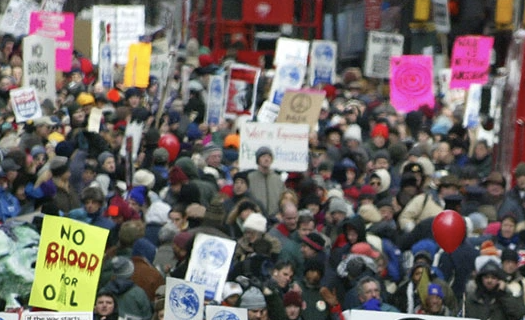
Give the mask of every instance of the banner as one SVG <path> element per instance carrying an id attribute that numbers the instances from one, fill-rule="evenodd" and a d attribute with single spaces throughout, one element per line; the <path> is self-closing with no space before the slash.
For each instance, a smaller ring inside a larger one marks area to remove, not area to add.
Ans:
<path id="1" fill-rule="evenodd" d="M 364 72 L 367 77 L 378 78 L 390 78 L 390 59 L 394 56 L 401 56 L 403 53 L 404 35 L 373 31 L 369 33 L 365 61 Z"/>
<path id="2" fill-rule="evenodd" d="M 30 34 L 36 34 L 45 37 L 54 39 L 56 48 L 55 57 L 55 66 L 57 70 L 68 72 L 71 70 L 72 55 L 73 49 L 74 25 L 74 13 L 57 13 L 40 11 L 38 12 L 32 12 L 30 18 Z"/>
<path id="3" fill-rule="evenodd" d="M 432 8 L 434 24 L 437 32 L 439 33 L 448 34 L 450 31 L 450 16 L 448 6 L 448 0 L 432 0 L 433 7 Z"/>
<path id="4" fill-rule="evenodd" d="M 17 123 L 25 122 L 31 119 L 34 119 L 42 117 L 42 112 L 40 104 L 35 89 L 32 87 L 23 87 L 19 88 L 10 90 L 10 97 L 12 102 L 13 110 L 15 117 Z"/>
<path id="5" fill-rule="evenodd" d="M 205 287 L 202 285 L 189 282 L 177 278 L 167 277 L 166 280 L 165 303 L 164 305 L 165 319 L 176 320 L 199 320 L 203 319 L 204 303 L 204 295 Z"/>
<path id="6" fill-rule="evenodd" d="M 274 66 L 278 66 L 282 64 L 288 64 L 290 63 L 305 66 L 306 68 L 309 51 L 309 41 L 282 37 L 277 40 L 274 61 Z"/>
<path id="7" fill-rule="evenodd" d="M 128 87 L 132 87 L 147 88 L 149 82 L 151 54 L 152 48 L 151 43 L 136 43 L 131 45 L 130 44 L 128 58 L 124 73 L 124 86 Z"/>
<path id="8" fill-rule="evenodd" d="M 301 123 L 310 125 L 310 130 L 314 130 L 318 122 L 321 107 L 326 95 L 325 91 L 321 91 L 304 89 L 305 90 L 289 91 L 286 92 L 282 101 L 278 117 L 276 122 L 281 123 Z"/>
<path id="9" fill-rule="evenodd" d="M 206 305 L 206 319 L 213 320 L 248 320 L 247 309 L 244 308 L 228 307 L 216 305 Z"/>
<path id="10" fill-rule="evenodd" d="M 382 0 L 365 0 L 365 30 L 369 31 L 381 29 L 381 21 L 382 9 L 381 11 L 382 4 Z"/>
<path id="11" fill-rule="evenodd" d="M 30 312 L 26 311 L 22 313 L 20 320 L 79 320 L 93 320 L 93 312 L 48 312 L 48 311 Z"/>
<path id="12" fill-rule="evenodd" d="M 420 106 L 427 105 L 431 108 L 434 108 L 435 100 L 433 90 L 433 65 L 432 56 L 418 55 L 403 55 L 405 56 L 391 57 L 390 101 L 396 110 L 407 113 L 411 111 L 418 110 Z"/>
<path id="13" fill-rule="evenodd" d="M 224 103 L 224 77 L 221 75 L 212 75 L 209 80 L 208 91 L 208 104 L 206 112 L 205 122 L 209 125 L 218 125 L 222 116 L 222 114 Z"/>
<path id="14" fill-rule="evenodd" d="M 92 58 L 93 64 L 98 64 L 100 39 L 102 36 L 100 26 L 100 21 L 110 25 L 110 42 L 112 50 L 112 57 L 114 57 L 114 62 L 120 65 L 125 65 L 128 61 L 128 50 L 130 45 L 139 41 L 139 37 L 145 34 L 145 9 L 144 5 L 119 5 L 115 6 L 105 5 L 95 5 L 93 8 L 92 22 L 91 26 Z"/>
<path id="15" fill-rule="evenodd" d="M 30 86 L 34 88 L 38 94 L 40 101 L 47 99 L 54 103 L 56 99 L 55 72 L 55 40 L 37 35 L 33 35 L 23 38 L 23 86 L 28 87 Z"/>
<path id="16" fill-rule="evenodd" d="M 234 118 L 239 115 L 249 115 L 253 117 L 256 103 L 257 86 L 260 74 L 260 69 L 251 66 L 239 64 L 233 64 L 230 68 L 226 89 L 225 110 L 224 117 L 229 118 Z"/>
<path id="17" fill-rule="evenodd" d="M 277 170 L 297 172 L 306 171 L 308 167 L 308 146 L 309 126 L 305 124 L 275 123 L 262 123 L 253 122 L 241 124 L 240 133 L 240 137 L 239 164 L 240 170 L 257 169 L 255 153 L 257 149 L 263 146 L 269 147 L 274 154 L 272 168 Z"/>
<path id="18" fill-rule="evenodd" d="M 406 320 L 410 319 L 433 320 L 458 320 L 458 317 L 436 316 L 421 314 L 416 315 L 403 313 L 392 312 L 372 311 L 352 309 L 353 310 L 348 310 L 343 313 L 346 320 L 368 319 L 381 320 Z M 474 320 L 476 319 L 470 318 L 459 318 L 466 320 Z"/>
<path id="19" fill-rule="evenodd" d="M 35 270 L 35 278 L 31 292 L 29 304 L 36 307 L 62 311 L 84 311 L 93 309 L 107 239 L 109 231 L 104 229 L 63 217 L 45 215 L 43 223 L 38 255 Z"/>
<path id="20" fill-rule="evenodd" d="M 332 84 L 335 82 L 337 62 L 337 45 L 334 41 L 318 40 L 313 40 L 310 56 L 309 70 L 310 86 L 315 86 L 319 84 Z"/>
<path id="21" fill-rule="evenodd" d="M 213 300 L 218 301 L 222 301 L 222 294 L 224 285 L 226 281 L 233 255 L 235 250 L 236 242 L 231 240 L 200 233 L 196 235 L 187 271 L 185 276 L 185 280 L 197 284 L 205 285 L 205 299 L 209 301 Z"/>
<path id="22" fill-rule="evenodd" d="M 29 27 L 30 15 L 32 11 L 37 11 L 40 9 L 40 5 L 34 1 L 30 0 L 10 0 L 10 1 L 6 9 L 0 24 L 0 29 L 3 34 L 11 34 L 16 37 L 23 36 L 29 34 Z"/>
<path id="23" fill-rule="evenodd" d="M 484 84 L 488 81 L 488 77 L 490 70 L 490 59 L 491 51 L 493 46 L 494 38 L 482 36 L 461 36 L 456 38 L 453 46 L 451 64 L 452 73 L 450 87 L 453 88 L 464 88 L 468 89 L 472 83 Z"/>
<path id="24" fill-rule="evenodd" d="M 306 65 L 291 63 L 282 63 L 277 66 L 275 74 L 272 83 L 269 96 L 269 101 L 277 105 L 281 105 L 282 100 L 286 91 L 296 89 L 300 89 L 303 85 L 306 72 Z"/>

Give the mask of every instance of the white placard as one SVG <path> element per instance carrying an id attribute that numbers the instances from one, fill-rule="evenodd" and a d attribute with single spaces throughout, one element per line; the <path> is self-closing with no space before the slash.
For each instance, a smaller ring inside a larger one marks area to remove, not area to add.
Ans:
<path id="1" fill-rule="evenodd" d="M 433 14 L 433 17 L 435 28 L 438 33 L 442 33 L 446 34 L 450 32 L 450 16 L 448 6 L 448 0 L 432 0 L 433 6 L 432 10 Z"/>
<path id="2" fill-rule="evenodd" d="M 100 129 L 100 125 L 102 120 L 103 114 L 103 110 L 99 108 L 95 107 L 91 107 L 88 123 L 88 132 L 92 132 L 99 133 Z"/>
<path id="3" fill-rule="evenodd" d="M 4 312 L 0 312 L 0 319 L 5 320 L 19 320 L 20 318 L 18 313 L 12 313 Z"/>
<path id="4" fill-rule="evenodd" d="M 30 15 L 32 11 L 37 11 L 40 9 L 40 5 L 34 1 L 30 0 L 10 0 L 2 19 L 0 25 L 0 29 L 3 34 L 11 34 L 16 37 L 17 37 L 29 34 L 30 19 Z"/>
<path id="5" fill-rule="evenodd" d="M 421 314 L 416 315 L 403 313 L 392 312 L 372 311 L 360 310 L 352 309 L 349 313 L 345 311 L 343 314 L 346 320 L 374 319 L 375 320 L 395 320 L 412 319 L 416 318 L 424 320 L 457 320 L 457 317 L 436 316 Z M 466 320 L 474 320 L 476 319 L 470 318 L 459 318 Z"/>
<path id="6" fill-rule="evenodd" d="M 275 56 L 274 61 L 274 65 L 278 66 L 282 64 L 288 64 L 290 63 L 305 66 L 306 68 L 309 51 L 309 42 L 305 40 L 286 38 L 281 37 L 277 40 Z"/>
<path id="7" fill-rule="evenodd" d="M 125 158 L 127 154 L 126 149 L 126 138 L 131 136 L 133 140 L 132 151 L 132 160 L 136 160 L 141 141 L 143 128 L 143 123 L 138 123 L 134 121 L 126 126 L 125 134 L 125 138 L 123 139 L 120 151 L 120 155 Z"/>
<path id="8" fill-rule="evenodd" d="M 225 95 L 224 88 L 224 77 L 221 75 L 214 75 L 210 77 L 208 88 L 208 105 L 205 120 L 206 123 L 210 125 L 218 125 L 222 116 L 223 109 L 224 105 L 224 99 Z"/>
<path id="9" fill-rule="evenodd" d="M 269 96 L 269 101 L 277 105 L 280 105 L 284 96 L 285 92 L 288 90 L 296 90 L 301 88 L 304 82 L 307 67 L 305 65 L 290 63 L 284 63 L 277 66 L 276 72 L 274 78 L 273 78 Z"/>
<path id="10" fill-rule="evenodd" d="M 205 287 L 202 285 L 167 276 L 166 280 L 165 303 L 164 307 L 165 315 L 165 319 L 186 320 L 199 320 L 203 319 L 204 305 L 204 295 Z"/>
<path id="11" fill-rule="evenodd" d="M 93 312 L 50 312 L 44 311 L 42 312 L 23 312 L 20 320 L 78 320 L 93 320 Z"/>
<path id="12" fill-rule="evenodd" d="M 233 255 L 235 250 L 236 242 L 231 240 L 205 234 L 199 233 L 195 239 L 188 268 L 184 279 L 193 283 L 205 285 L 205 299 L 210 300 L 221 301 L 223 288 L 226 281 Z"/>
<path id="13" fill-rule="evenodd" d="M 237 308 L 221 306 L 213 305 L 206 305 L 206 319 L 211 320 L 248 320 L 247 313 L 247 309 L 243 308 Z"/>
<path id="14" fill-rule="evenodd" d="M 265 100 L 262 105 L 257 115 L 257 122 L 262 123 L 274 123 L 276 120 L 278 116 L 280 108 L 280 106 L 266 100 Z"/>
<path id="15" fill-rule="evenodd" d="M 394 56 L 401 56 L 403 53 L 403 49 L 404 37 L 399 34 L 371 31 L 368 38 L 364 72 L 367 77 L 378 78 L 390 78 L 390 58 Z"/>
<path id="16" fill-rule="evenodd" d="M 42 112 L 40 104 L 38 98 L 37 94 L 34 88 L 30 87 L 21 87 L 23 88 L 12 89 L 10 92 L 10 96 L 12 103 L 15 116 L 16 122 L 19 123 L 25 122 L 31 119 L 36 119 L 42 117 Z"/>
<path id="17" fill-rule="evenodd" d="M 156 76 L 159 82 L 159 92 L 166 82 L 169 70 L 169 47 L 167 39 L 163 38 L 152 42 L 152 50 L 150 60 L 150 76 Z"/>
<path id="18" fill-rule="evenodd" d="M 463 117 L 463 127 L 471 129 L 478 127 L 480 123 L 479 111 L 481 106 L 482 84 L 471 84 L 468 91 L 466 104 L 465 109 L 465 113 Z"/>
<path id="19" fill-rule="evenodd" d="M 257 167 L 255 153 L 259 147 L 265 146 L 270 148 L 273 153 L 273 159 L 272 168 L 278 170 L 296 172 L 306 171 L 308 166 L 308 144 L 309 124 L 273 123 L 260 123 L 252 122 L 250 123 L 245 123 L 241 126 L 240 135 L 239 166 L 241 170 L 256 169 Z"/>
<path id="20" fill-rule="evenodd" d="M 55 104 L 56 97 L 55 74 L 55 40 L 37 35 L 33 35 L 23 38 L 23 87 L 33 87 L 36 91 L 40 100 L 42 101 L 48 99 Z"/>
<path id="21" fill-rule="evenodd" d="M 42 5 L 42 11 L 51 12 L 61 13 L 64 5 L 67 0 L 43 0 Z"/>
<path id="22" fill-rule="evenodd" d="M 321 84 L 331 84 L 335 82 L 337 61 L 337 45 L 335 42 L 326 40 L 313 40 L 310 54 L 309 75 L 309 82 L 311 87 Z"/>

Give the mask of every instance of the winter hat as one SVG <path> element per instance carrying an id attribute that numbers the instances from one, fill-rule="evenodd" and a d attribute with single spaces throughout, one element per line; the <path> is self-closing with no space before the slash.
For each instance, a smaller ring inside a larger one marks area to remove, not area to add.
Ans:
<path id="1" fill-rule="evenodd" d="M 502 252 L 501 256 L 501 260 L 502 262 L 507 261 L 519 262 L 520 259 L 518 253 L 514 250 L 507 248 L 505 248 Z"/>
<path id="2" fill-rule="evenodd" d="M 499 255 L 498 251 L 492 240 L 485 240 L 481 245 L 480 251 L 480 255 L 486 255 L 499 256 Z"/>
<path id="3" fill-rule="evenodd" d="M 186 248 L 186 247 L 192 238 L 193 236 L 193 234 L 189 232 L 185 231 L 176 235 L 173 240 L 173 243 L 178 246 L 178 247 L 183 249 Z"/>
<path id="4" fill-rule="evenodd" d="M 266 301 L 264 296 L 260 289 L 256 288 L 258 287 L 251 286 L 248 290 L 245 291 L 241 297 L 241 301 L 239 307 L 241 308 L 245 308 L 249 310 L 258 309 L 262 309 L 267 307 Z"/>
<path id="5" fill-rule="evenodd" d="M 141 206 L 143 206 L 145 202 L 145 199 L 147 191 L 145 187 L 143 186 L 138 186 L 131 189 L 128 195 L 128 199 L 133 200 L 138 204 Z"/>
<path id="6" fill-rule="evenodd" d="M 347 211 L 347 206 L 344 200 L 340 198 L 336 197 L 335 198 L 331 198 L 330 201 L 327 213 L 330 214 L 336 212 L 342 212 L 346 217 Z"/>
<path id="7" fill-rule="evenodd" d="M 453 124 L 451 120 L 447 117 L 445 116 L 441 116 L 436 119 L 431 127 L 431 133 L 434 135 L 447 135 L 448 132 L 451 128 Z"/>
<path id="8" fill-rule="evenodd" d="M 131 220 L 123 223 L 120 228 L 118 237 L 120 242 L 124 247 L 127 246 L 131 247 L 136 240 L 143 237 L 145 234 L 145 227 L 144 223 L 140 220 Z"/>
<path id="9" fill-rule="evenodd" d="M 156 249 L 155 245 L 145 238 L 140 238 L 135 241 L 132 248 L 132 256 L 138 256 L 146 258 L 152 265 L 156 254 Z"/>
<path id="10" fill-rule="evenodd" d="M 377 208 L 372 204 L 364 204 L 360 206 L 358 210 L 358 214 L 362 217 L 366 224 L 367 223 L 375 223 L 381 221 L 381 215 Z"/>
<path id="11" fill-rule="evenodd" d="M 286 307 L 292 305 L 299 307 L 303 306 L 302 305 L 302 298 L 300 293 L 296 291 L 292 290 L 289 290 L 283 297 L 283 301 L 284 307 Z"/>
<path id="12" fill-rule="evenodd" d="M 164 148 L 163 147 L 159 147 L 153 151 L 153 162 L 156 164 L 162 164 L 167 163 L 169 159 L 169 155 L 168 151 Z"/>
<path id="13" fill-rule="evenodd" d="M 311 248 L 317 251 L 319 251 L 323 250 L 325 243 L 325 241 L 323 237 L 318 234 L 314 232 L 311 232 L 311 233 L 302 238 L 302 242 L 307 245 Z"/>
<path id="14" fill-rule="evenodd" d="M 309 259 L 304 262 L 304 274 L 309 271 L 318 271 L 320 274 L 322 279 L 323 275 L 324 277 L 325 268 L 324 264 L 320 261 L 317 259 Z"/>
<path id="15" fill-rule="evenodd" d="M 361 143 L 362 141 L 362 132 L 361 127 L 357 124 L 350 124 L 345 131 L 343 136 L 345 140 L 355 140 Z"/>
<path id="16" fill-rule="evenodd" d="M 236 282 L 230 281 L 226 282 L 225 283 L 222 295 L 222 300 L 225 300 L 230 297 L 234 295 L 239 295 L 240 297 L 243 293 L 243 290 L 240 284 Z"/>
<path id="17" fill-rule="evenodd" d="M 373 199 L 375 198 L 376 192 L 374 188 L 372 186 L 368 185 L 363 185 L 360 190 L 359 200 L 366 199 Z"/>
<path id="18" fill-rule="evenodd" d="M 169 180 L 170 184 L 184 183 L 189 181 L 188 177 L 186 175 L 179 166 L 175 165 L 170 169 L 169 176 Z"/>
<path id="19" fill-rule="evenodd" d="M 149 189 L 152 189 L 155 183 L 155 178 L 154 174 L 150 171 L 146 169 L 141 169 L 137 171 L 134 173 L 132 181 L 132 186 L 144 186 Z"/>
<path id="20" fill-rule="evenodd" d="M 370 244 L 366 242 L 359 242 L 352 245 L 351 249 L 351 253 L 356 254 L 364 255 L 369 257 L 373 259 L 377 259 L 380 255 L 380 252 L 374 250 Z"/>
<path id="21" fill-rule="evenodd" d="M 377 176 L 381 181 L 381 183 L 380 190 L 377 192 L 381 193 L 387 191 L 390 187 L 391 181 L 391 177 L 389 172 L 385 169 L 376 169 L 371 175 L 371 177 Z"/>
<path id="22" fill-rule="evenodd" d="M 121 256 L 117 256 L 113 258 L 112 258 L 111 262 L 113 273 L 117 278 L 130 278 L 132 275 L 134 271 L 134 266 L 132 261 L 128 258 Z"/>
<path id="23" fill-rule="evenodd" d="M 42 154 L 46 154 L 46 152 L 45 148 L 41 145 L 36 145 L 32 147 L 30 153 L 33 158 L 34 158 L 38 155 Z"/>
<path id="24" fill-rule="evenodd" d="M 131 87 L 125 91 L 125 99 L 127 100 L 132 97 L 135 96 L 140 97 L 142 95 L 141 90 L 135 87 Z"/>
<path id="25" fill-rule="evenodd" d="M 97 160 L 100 166 L 102 166 L 108 158 L 114 158 L 114 156 L 111 152 L 107 151 L 103 151 L 97 158 Z"/>
<path id="26" fill-rule="evenodd" d="M 497 262 L 493 260 L 488 261 L 482 265 L 477 274 L 476 278 L 478 279 L 485 275 L 489 274 L 493 275 L 501 280 L 505 280 L 505 275 L 501 267 Z"/>
<path id="27" fill-rule="evenodd" d="M 272 150 L 269 147 L 263 146 L 259 148 L 258 148 L 255 155 L 256 155 L 256 163 L 260 162 L 259 161 L 259 158 L 264 155 L 270 155 L 273 159 L 273 154 Z"/>
<path id="28" fill-rule="evenodd" d="M 428 176 L 432 176 L 433 175 L 435 171 L 435 167 L 431 160 L 429 158 L 425 157 L 419 157 L 416 162 L 422 166 L 424 175 Z"/>
<path id="29" fill-rule="evenodd" d="M 487 217 L 483 214 L 478 212 L 474 212 L 468 215 L 472 223 L 473 231 L 479 231 L 483 232 L 487 226 L 488 225 L 488 221 Z"/>
<path id="30" fill-rule="evenodd" d="M 393 201 L 392 197 L 388 196 L 389 197 L 386 197 L 377 202 L 376 207 L 378 209 L 379 209 L 383 207 L 389 207 L 393 209 Z"/>
<path id="31" fill-rule="evenodd" d="M 243 227 L 244 230 L 248 229 L 264 233 L 266 232 L 267 223 L 267 219 L 260 213 L 251 213 L 246 219 L 244 222 Z"/>
<path id="32" fill-rule="evenodd" d="M 244 181 L 249 188 L 249 184 L 248 173 L 247 171 L 238 171 L 233 177 L 233 182 L 234 182 L 238 179 L 240 179 Z"/>
<path id="33" fill-rule="evenodd" d="M 491 172 L 483 182 L 483 183 L 485 186 L 489 184 L 490 183 L 502 186 L 504 189 L 506 186 L 506 181 L 502 174 L 500 172 L 494 171 L 492 172 Z"/>
<path id="34" fill-rule="evenodd" d="M 521 176 L 525 176 L 525 162 L 521 162 L 516 166 L 514 175 L 516 178 Z"/>
<path id="35" fill-rule="evenodd" d="M 79 105 L 84 106 L 95 104 L 95 99 L 93 95 L 89 93 L 83 92 L 81 92 L 77 97 L 76 101 Z"/>
<path id="36" fill-rule="evenodd" d="M 354 255 L 353 258 L 349 259 L 346 265 L 346 269 L 347 275 L 350 278 L 356 278 L 362 274 L 366 267 L 366 264 L 363 258 L 359 256 Z"/>
<path id="37" fill-rule="evenodd" d="M 389 153 L 393 163 L 399 163 L 403 161 L 407 158 L 408 152 L 407 148 L 405 143 L 401 142 L 396 142 L 398 143 L 391 144 L 388 148 L 388 153 Z"/>
<path id="38" fill-rule="evenodd" d="M 373 160 L 376 161 L 379 159 L 385 159 L 390 163 L 391 160 L 389 152 L 386 150 L 378 150 L 374 155 L 374 156 Z"/>
<path id="39" fill-rule="evenodd" d="M 382 138 L 388 139 L 389 135 L 389 129 L 387 125 L 383 123 L 377 123 L 373 128 L 370 135 L 373 138 L 379 136 L 384 137 Z"/>
<path id="40" fill-rule="evenodd" d="M 240 135 L 236 134 L 230 134 L 225 137 L 224 142 L 223 144 L 224 148 L 233 148 L 237 150 L 239 149 L 240 145 Z"/>
<path id="41" fill-rule="evenodd" d="M 55 154 L 61 156 L 65 157 L 70 158 L 75 150 L 75 146 L 73 142 L 71 141 L 62 141 L 57 144 L 56 145 L 55 150 Z M 51 140 L 50 138 L 47 139 Z"/>
<path id="42" fill-rule="evenodd" d="M 475 268 L 476 272 L 479 272 L 484 265 L 488 262 L 491 261 L 495 263 L 499 266 L 501 266 L 501 259 L 497 256 L 493 256 L 481 255 L 475 258 Z"/>
<path id="43" fill-rule="evenodd" d="M 50 161 L 49 167 L 53 176 L 58 177 L 62 175 L 68 171 L 69 169 L 68 158 L 61 156 L 54 156 Z"/>
<path id="44" fill-rule="evenodd" d="M 204 159 L 206 160 L 212 152 L 217 151 L 221 151 L 222 153 L 222 148 L 219 146 L 213 143 L 208 143 L 202 150 L 202 154 Z"/>
<path id="45" fill-rule="evenodd" d="M 431 283 L 428 286 L 428 295 L 435 295 L 441 298 L 442 300 L 444 297 L 444 295 L 441 287 L 439 284 Z"/>

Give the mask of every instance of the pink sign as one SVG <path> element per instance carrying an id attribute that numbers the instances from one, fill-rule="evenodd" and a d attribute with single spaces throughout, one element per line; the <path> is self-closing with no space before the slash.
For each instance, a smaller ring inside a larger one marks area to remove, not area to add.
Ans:
<path id="1" fill-rule="evenodd" d="M 396 110 L 406 113 L 412 111 L 417 110 L 423 105 L 427 105 L 431 108 L 434 108 L 435 101 L 433 91 L 433 61 L 431 56 L 423 55 L 405 55 L 392 57 L 390 61 L 391 78 L 390 85 L 390 97 L 391 103 Z"/>
<path id="2" fill-rule="evenodd" d="M 58 13 L 37 11 L 31 13 L 30 20 L 30 35 L 35 34 L 45 37 L 54 39 L 56 42 L 56 69 L 67 72 L 71 70 L 72 54 L 73 49 L 74 13 Z"/>
<path id="3" fill-rule="evenodd" d="M 471 84 L 484 84 L 488 81 L 490 56 L 494 40 L 492 37 L 477 36 L 462 36 L 456 38 L 453 47 L 451 63 L 452 72 L 451 77 L 450 88 L 469 88 Z"/>

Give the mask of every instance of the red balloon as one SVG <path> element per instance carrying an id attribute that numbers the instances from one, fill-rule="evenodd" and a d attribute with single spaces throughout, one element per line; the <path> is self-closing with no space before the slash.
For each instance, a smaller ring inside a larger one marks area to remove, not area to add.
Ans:
<path id="1" fill-rule="evenodd" d="M 179 153 L 180 149 L 180 144 L 178 138 L 174 135 L 170 133 L 167 133 L 162 136 L 158 142 L 158 146 L 164 148 L 168 151 L 169 157 L 169 162 L 174 161 L 177 157 Z"/>
<path id="2" fill-rule="evenodd" d="M 451 253 L 457 249 L 457 248 L 462 242 L 466 234 L 466 225 L 462 216 L 457 212 L 453 210 L 444 210 L 436 216 L 432 224 L 432 230 L 434 238 L 441 248 L 447 253 Z"/>

